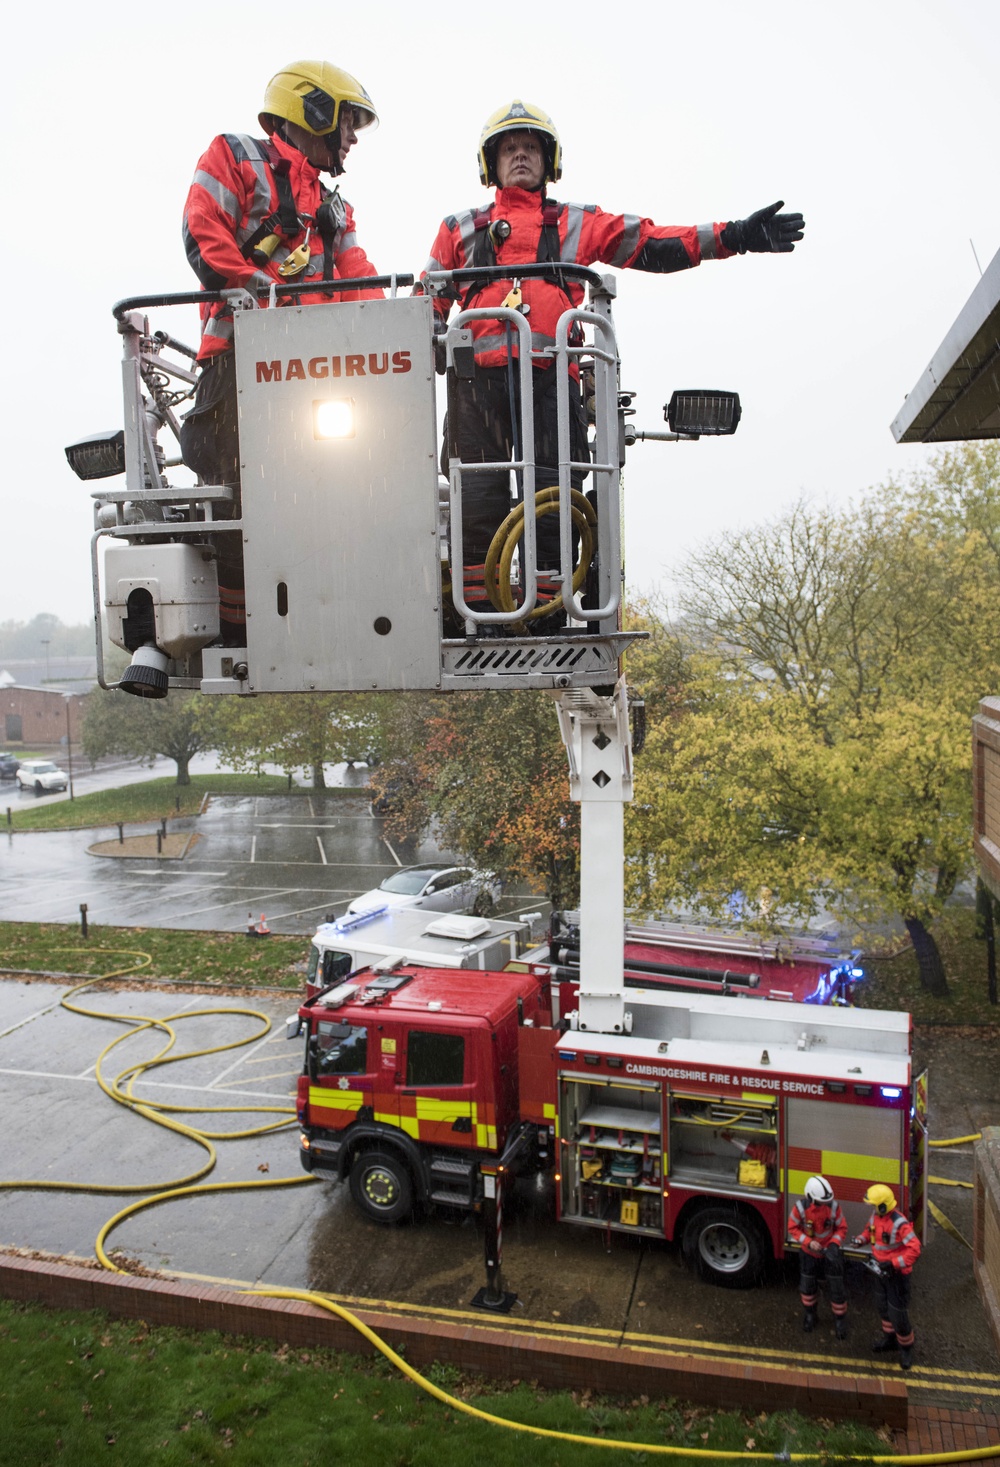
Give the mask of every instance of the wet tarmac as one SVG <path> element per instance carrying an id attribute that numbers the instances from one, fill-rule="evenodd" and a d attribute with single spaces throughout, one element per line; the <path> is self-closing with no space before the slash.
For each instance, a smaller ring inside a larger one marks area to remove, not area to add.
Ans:
<path id="1" fill-rule="evenodd" d="M 451 858 L 431 838 L 402 845 L 386 839 L 383 819 L 371 815 L 367 794 L 360 788 L 357 796 L 322 792 L 285 796 L 212 796 L 200 815 L 169 820 L 169 831 L 195 835 L 183 860 L 125 859 L 89 854 L 89 847 L 118 837 L 117 826 L 53 832 L 0 832 L 0 919 L 51 922 L 78 922 L 80 903 L 87 903 L 89 920 L 97 924 L 245 931 L 247 912 L 264 913 L 274 933 L 311 933 L 327 914 L 341 915 L 352 898 L 376 885 L 400 865 Z M 129 824 L 127 834 L 156 833 L 158 823 Z M 514 899 L 506 904 L 508 910 L 539 904 Z M 367 771 L 356 770 L 359 782 Z"/>
<path id="2" fill-rule="evenodd" d="M 867 1345 L 878 1329 L 865 1275 L 853 1264 L 849 1274 L 851 1337 L 836 1342 L 827 1309 L 809 1341 L 802 1336 L 794 1264 L 755 1290 L 733 1293 L 704 1284 L 684 1266 L 674 1245 L 555 1224 L 547 1185 L 523 1183 L 505 1200 L 503 1273 L 518 1302 L 503 1327 L 640 1343 L 727 1358 L 736 1355 L 779 1364 L 806 1360 L 828 1370 L 868 1373 L 873 1368 Z M 311 1288 L 401 1311 L 481 1320 L 470 1301 L 485 1280 L 479 1220 L 436 1213 L 398 1227 L 384 1228 L 358 1215 L 344 1186 L 313 1182 L 282 1189 L 235 1191 L 178 1199 L 129 1217 L 107 1242 L 148 1268 L 187 1278 Z M 125 1027 L 69 1013 L 57 1005 L 62 989 L 48 982 L 0 982 L 0 1110 L 5 1120 L 2 1178 L 156 1186 L 185 1179 L 204 1165 L 204 1149 L 118 1106 L 99 1089 L 94 1076 L 98 1055 Z M 245 1004 L 272 1019 L 275 1030 L 262 1035 L 260 1018 L 233 1013 L 198 1015 L 215 998 L 132 987 L 119 993 L 96 990 L 81 1000 L 89 1007 L 137 1016 L 193 1015 L 176 1023 L 178 1049 L 186 1052 L 252 1036 L 244 1048 L 188 1058 L 150 1072 L 135 1087 L 145 1099 L 185 1106 L 290 1106 L 301 1061 L 300 1043 L 285 1040 L 282 1023 L 294 1004 L 274 996 L 249 998 Z M 918 1334 L 918 1362 L 907 1383 L 922 1399 L 952 1406 L 1000 1401 L 1000 1368 L 973 1281 L 969 1250 L 934 1226 L 915 1278 L 913 1315 Z M 101 1225 L 132 1199 L 121 1194 L 0 1190 L 0 1245 L 88 1259 Z M 999 1113 L 1000 1051 L 996 1036 L 938 1036 L 928 1048 L 940 1083 L 931 1087 L 931 1122 L 937 1135 L 965 1135 Z M 212 1181 L 255 1182 L 301 1176 L 294 1127 L 274 1134 L 220 1143 Z M 125 1037 L 102 1062 L 107 1076 L 159 1051 L 163 1034 L 150 1029 Z M 961 1232 L 971 1238 L 971 1193 L 949 1188 L 933 1195 Z M 931 1173 L 969 1180 L 971 1147 L 935 1153 Z M 218 1118 L 188 1117 L 212 1129 L 238 1129 L 270 1119 L 232 1112 Z"/>

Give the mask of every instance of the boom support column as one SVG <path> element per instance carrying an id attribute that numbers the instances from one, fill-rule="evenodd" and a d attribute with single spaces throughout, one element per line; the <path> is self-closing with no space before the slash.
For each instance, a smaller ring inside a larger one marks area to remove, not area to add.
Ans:
<path id="1" fill-rule="evenodd" d="M 621 1034 L 626 1028 L 623 967 L 624 915 L 623 867 L 624 863 L 623 805 L 633 794 L 631 739 L 624 679 L 620 679 L 610 697 L 588 688 L 574 689 L 555 694 L 560 730 L 568 755 L 571 798 L 581 804 L 581 857 L 579 1029 Z"/>

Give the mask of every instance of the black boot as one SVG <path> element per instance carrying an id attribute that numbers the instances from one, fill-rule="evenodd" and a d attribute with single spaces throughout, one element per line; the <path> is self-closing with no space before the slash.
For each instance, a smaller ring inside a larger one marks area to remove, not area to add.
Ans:
<path id="1" fill-rule="evenodd" d="M 837 1316 L 834 1321 L 835 1325 L 835 1334 L 838 1339 L 843 1340 L 848 1337 L 848 1326 L 846 1316 Z"/>
<path id="2" fill-rule="evenodd" d="M 804 1312 L 802 1324 L 803 1332 L 810 1333 L 815 1329 L 817 1322 L 817 1313 L 815 1307 L 811 1307 L 807 1306 Z"/>
<path id="3" fill-rule="evenodd" d="M 909 1370 L 912 1364 L 913 1350 L 913 1345 L 900 1346 L 900 1365 L 903 1370 Z"/>
<path id="4" fill-rule="evenodd" d="M 871 1349 L 873 1353 L 892 1352 L 898 1348 L 898 1342 L 894 1332 L 884 1333 L 872 1343 Z"/>

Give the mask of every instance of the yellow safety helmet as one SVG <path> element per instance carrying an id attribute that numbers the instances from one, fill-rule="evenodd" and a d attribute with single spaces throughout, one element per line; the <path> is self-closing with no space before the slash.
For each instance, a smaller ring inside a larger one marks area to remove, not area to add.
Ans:
<path id="1" fill-rule="evenodd" d="M 478 151 L 480 179 L 484 185 L 497 184 L 495 160 L 498 139 L 505 131 L 530 131 L 540 134 L 546 161 L 545 181 L 555 182 L 560 179 L 562 172 L 560 139 L 553 120 L 541 108 L 516 98 L 511 104 L 501 107 L 488 118 L 481 132 Z"/>
<path id="2" fill-rule="evenodd" d="M 360 82 L 348 72 L 326 61 L 307 60 L 292 62 L 275 75 L 268 84 L 260 117 L 260 124 L 269 134 L 275 130 L 274 119 L 281 119 L 297 124 L 316 136 L 324 136 L 338 130 L 342 105 L 348 103 L 356 110 L 355 131 L 377 124 L 378 120 L 372 101 Z"/>
<path id="3" fill-rule="evenodd" d="M 897 1204 L 896 1197 L 888 1186 L 884 1184 L 872 1184 L 867 1190 L 864 1200 L 867 1204 L 874 1207 L 882 1214 L 895 1209 Z"/>

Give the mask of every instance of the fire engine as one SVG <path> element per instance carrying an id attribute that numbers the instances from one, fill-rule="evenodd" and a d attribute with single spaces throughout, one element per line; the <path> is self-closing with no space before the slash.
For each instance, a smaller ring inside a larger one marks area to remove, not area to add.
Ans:
<path id="1" fill-rule="evenodd" d="M 555 1217 L 577 1225 L 677 1241 L 706 1278 L 730 1287 L 749 1285 L 788 1247 L 788 1212 L 812 1172 L 826 1175 L 845 1211 L 851 1235 L 860 1232 L 870 1212 L 862 1197 L 873 1179 L 889 1184 L 922 1231 L 924 1209 L 927 1077 L 913 1075 L 908 1014 L 790 1003 L 749 1005 L 741 999 L 629 988 L 625 1031 L 617 1034 L 583 1031 L 577 1010 L 553 1024 L 550 980 L 531 973 L 480 974 L 400 966 L 390 973 L 364 972 L 319 994 L 289 1021 L 289 1037 L 305 1031 L 305 1062 L 297 1096 L 302 1166 L 323 1179 L 348 1182 L 354 1202 L 371 1218 L 395 1223 L 427 1203 L 470 1210 L 495 1199 L 504 1178 L 545 1177 L 551 1182 Z"/>
<path id="2" fill-rule="evenodd" d="M 622 630 L 621 472 L 628 447 L 645 438 L 693 439 L 735 431 L 741 408 L 733 392 L 676 392 L 665 410 L 669 433 L 638 432 L 631 422 L 633 394 L 621 390 L 612 312 L 615 278 L 561 262 L 519 266 L 521 276 L 559 271 L 587 286 L 586 302 L 561 316 L 553 345 L 536 350 L 515 289 L 503 306 L 460 311 L 436 341 L 429 295 L 401 297 L 412 276 L 332 283 L 330 304 L 297 305 L 294 284 L 264 300 L 238 290 L 122 300 L 113 311 L 123 343 L 124 427 L 67 448 L 74 470 L 90 481 L 125 475 L 124 487 L 97 488 L 92 553 L 99 682 L 150 698 L 184 687 L 214 696 L 307 691 L 533 689 L 552 697 L 568 759 L 571 797 L 581 804 L 581 900 L 571 992 L 548 972 L 491 973 L 399 963 L 326 986 L 293 1020 L 308 1035 L 298 1097 L 304 1166 L 318 1176 L 346 1180 L 368 1215 L 391 1223 L 425 1202 L 485 1210 L 490 1308 L 501 1298 L 496 1240 L 504 1176 L 511 1170 L 550 1174 L 560 1221 L 676 1239 L 710 1278 L 743 1284 L 786 1247 L 784 1217 L 810 1171 L 823 1170 L 858 1226 L 865 1186 L 884 1180 L 920 1219 L 925 1082 L 912 1078 L 909 1017 L 790 1001 L 782 1004 L 625 985 L 623 802 L 632 798 L 632 732 L 621 659 L 634 635 Z M 180 461 L 158 442 L 163 430 L 179 437 L 178 409 L 198 382 L 193 352 L 151 323 L 147 311 L 225 298 L 233 308 L 242 485 L 179 484 L 167 476 Z M 437 476 L 437 365 L 448 389 L 474 369 L 470 322 L 487 315 L 518 342 L 508 382 L 523 430 L 516 461 L 477 466 L 451 456 L 445 485 Z M 500 569 L 493 611 L 468 605 L 462 584 L 465 488 L 472 473 L 508 469 L 513 509 L 490 551 Z M 542 354 L 555 374 L 559 427 L 558 485 L 535 485 L 531 361 Z M 539 610 L 535 513 L 559 516 L 559 595 L 567 626 L 553 635 L 532 635 L 525 618 Z M 246 634 L 239 646 L 220 635 L 218 563 L 242 556 L 245 579 Z M 572 461 L 569 383 L 584 380 L 592 431 L 586 463 Z M 427 288 L 510 276 L 498 267 L 429 274 Z M 105 640 L 132 659 L 117 683 L 107 679 Z M 351 299 L 380 285 L 383 299 Z M 571 483 L 585 470 L 586 496 Z"/>
<path id="3" fill-rule="evenodd" d="M 853 1002 L 857 985 L 865 979 L 859 950 L 844 950 L 833 937 L 798 934 L 768 939 L 691 923 L 664 921 L 627 922 L 624 935 L 624 980 L 627 987 L 661 987 L 679 991 L 711 992 L 791 1002 L 843 1004 Z M 580 954 L 580 923 L 579 912 L 552 912 L 547 958 L 555 976 L 570 980 L 578 973 Z"/>

